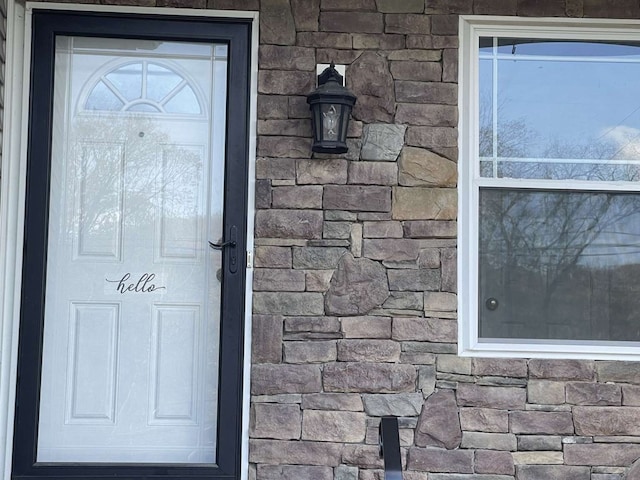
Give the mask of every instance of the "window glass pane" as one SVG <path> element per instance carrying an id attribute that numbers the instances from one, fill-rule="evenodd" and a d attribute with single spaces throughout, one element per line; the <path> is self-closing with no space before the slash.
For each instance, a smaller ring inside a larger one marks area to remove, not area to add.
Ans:
<path id="1" fill-rule="evenodd" d="M 563 56 L 594 57 L 611 57 L 640 58 L 640 42 L 632 42 L 616 43 L 608 42 L 560 40 L 545 40 L 517 38 L 498 38 L 498 53 L 509 55 Z"/>
<path id="2" fill-rule="evenodd" d="M 483 177 L 491 177 L 495 175 L 493 169 L 494 162 L 492 161 L 481 161 L 480 164 L 480 175 Z"/>
<path id="3" fill-rule="evenodd" d="M 490 171 L 483 169 L 483 175 L 507 178 L 636 181 L 637 165 L 640 161 L 640 106 L 628 99 L 640 98 L 640 47 L 640 43 L 621 43 L 498 39 L 498 53 L 494 54 L 487 41 L 480 43 L 479 78 L 480 129 L 479 148 L 481 160 L 491 156 L 494 167 Z M 495 90 L 497 99 L 491 95 Z"/>
<path id="4" fill-rule="evenodd" d="M 480 104 L 479 121 L 479 152 L 481 157 L 490 157 L 494 156 L 494 130 L 493 126 L 494 118 L 493 112 L 494 106 L 493 83 L 493 60 L 480 59 L 479 64 L 480 91 L 479 106 Z"/>
<path id="5" fill-rule="evenodd" d="M 498 189 L 480 189 L 479 294 L 479 338 L 486 339 L 640 341 L 640 324 L 637 320 L 637 313 L 640 309 L 640 216 L 640 196 L 632 193 L 587 193 L 546 191 L 538 192 Z"/>
<path id="6" fill-rule="evenodd" d="M 200 113 L 199 103 L 191 87 L 185 86 L 165 104 L 165 110 L 169 113 L 197 114 Z"/>
<path id="7" fill-rule="evenodd" d="M 142 94 L 142 63 L 137 63 L 135 64 L 126 65 L 107 75 L 106 78 L 117 90 L 117 91 L 129 101 L 136 100 L 140 98 Z"/>
<path id="8" fill-rule="evenodd" d="M 640 159 L 640 107 L 629 98 L 640 98 L 640 64 L 627 63 L 572 62 L 550 61 L 510 61 L 498 61 L 498 155 L 531 158 Z"/>
<path id="9" fill-rule="evenodd" d="M 489 55 L 493 53 L 493 37 L 480 37 L 479 40 L 480 55 L 486 54 L 490 54 Z"/>
<path id="10" fill-rule="evenodd" d="M 175 88 L 179 85 L 182 80 L 180 76 L 168 69 L 154 64 L 149 64 L 147 68 L 147 80 L 146 89 L 147 87 L 146 98 L 148 98 L 160 102 Z"/>
<path id="11" fill-rule="evenodd" d="M 520 161 L 499 161 L 497 167 L 497 177 L 528 179 L 581 180 L 604 181 L 640 181 L 640 163 L 626 162 L 619 164 L 611 162 L 604 163 L 583 161 L 574 163 L 562 162 Z M 482 164 L 491 162 L 481 162 L 481 169 L 483 176 L 490 177 L 496 175 L 492 170 L 487 170 Z"/>
<path id="12" fill-rule="evenodd" d="M 124 105 L 122 101 L 100 80 L 94 89 L 93 89 L 86 102 L 85 107 L 86 110 L 110 111 L 119 111 Z"/>

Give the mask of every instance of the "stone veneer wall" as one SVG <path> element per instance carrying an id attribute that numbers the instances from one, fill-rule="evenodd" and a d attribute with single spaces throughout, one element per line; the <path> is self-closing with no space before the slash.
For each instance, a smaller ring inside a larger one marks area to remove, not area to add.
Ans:
<path id="1" fill-rule="evenodd" d="M 381 480 L 382 462 L 378 456 L 378 423 L 382 415 L 400 416 L 404 480 L 640 480 L 640 364 L 610 361 L 469 359 L 456 357 L 456 211 L 458 14 L 623 18 L 640 18 L 639 0 L 104 0 L 111 4 L 252 10 L 260 11 L 258 130 L 250 460 L 251 480 Z M 305 96 L 314 88 L 316 63 L 347 64 L 347 84 L 359 96 L 350 133 L 350 151 L 345 156 L 310 156 L 310 120 Z"/>
<path id="2" fill-rule="evenodd" d="M 250 463 L 256 479 L 375 480 L 382 478 L 382 462 L 378 456 L 378 426 L 381 415 L 400 416 L 405 480 L 640 480 L 640 370 L 640 364 L 607 361 L 470 359 L 456 357 L 457 68 L 458 14 L 640 18 L 640 2 L 632 0 L 261 0 L 258 137 Z M 309 115 L 304 96 L 314 88 L 315 64 L 333 62 L 347 65 L 346 81 L 357 97 L 348 155 L 311 157 Z"/>

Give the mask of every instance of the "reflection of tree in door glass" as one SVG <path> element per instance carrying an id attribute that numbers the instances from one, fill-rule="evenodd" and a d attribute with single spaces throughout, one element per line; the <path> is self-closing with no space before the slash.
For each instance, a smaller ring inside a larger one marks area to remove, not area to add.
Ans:
<path id="1" fill-rule="evenodd" d="M 200 202 L 198 191 L 202 181 L 204 150 L 198 146 L 172 144 L 169 132 L 165 131 L 158 122 L 141 118 L 117 118 L 93 116 L 89 119 L 81 119 L 75 123 L 77 138 L 82 139 L 75 146 L 73 171 L 82 196 L 78 221 L 84 230 L 84 235 L 97 236 L 113 231 L 114 226 L 121 221 L 119 212 L 124 211 L 124 220 L 128 226 L 153 225 L 155 212 L 163 211 L 165 221 L 175 222 L 177 226 L 170 231 L 184 231 L 189 220 L 203 213 L 196 211 Z M 126 191 L 127 202 L 122 206 L 122 188 Z M 108 145 L 116 148 L 96 148 L 97 145 Z M 117 156 L 126 155 L 126 162 Z M 190 238 L 195 238 L 195 232 L 191 232 Z M 127 181 L 125 186 L 123 174 Z"/>

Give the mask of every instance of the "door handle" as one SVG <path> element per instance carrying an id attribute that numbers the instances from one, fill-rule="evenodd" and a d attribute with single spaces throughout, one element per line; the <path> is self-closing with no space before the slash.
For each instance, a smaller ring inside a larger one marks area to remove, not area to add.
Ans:
<path id="1" fill-rule="evenodd" d="M 216 250 L 223 250 L 226 246 L 235 247 L 236 245 L 236 241 L 232 240 L 233 241 L 229 241 L 220 243 L 214 243 L 210 241 L 208 242 L 211 248 L 215 249 Z"/>
<path id="2" fill-rule="evenodd" d="M 236 249 L 237 243 L 237 227 L 234 225 L 232 225 L 229 230 L 229 240 L 224 242 L 214 243 L 210 241 L 208 242 L 210 247 L 216 250 L 222 250 L 226 247 L 231 247 L 229 254 L 229 269 L 231 273 L 235 273 L 237 271 L 238 261 Z"/>

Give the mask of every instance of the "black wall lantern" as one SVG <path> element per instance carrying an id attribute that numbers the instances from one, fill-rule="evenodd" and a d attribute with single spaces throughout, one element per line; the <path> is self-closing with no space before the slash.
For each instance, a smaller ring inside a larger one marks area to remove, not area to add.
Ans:
<path id="1" fill-rule="evenodd" d="M 339 154 L 347 152 L 348 148 L 346 142 L 347 130 L 352 108 L 356 101 L 356 96 L 343 86 L 343 76 L 336 70 L 333 61 L 318 77 L 318 88 L 307 96 L 307 102 L 310 106 L 314 139 L 311 147 L 314 152 Z"/>

